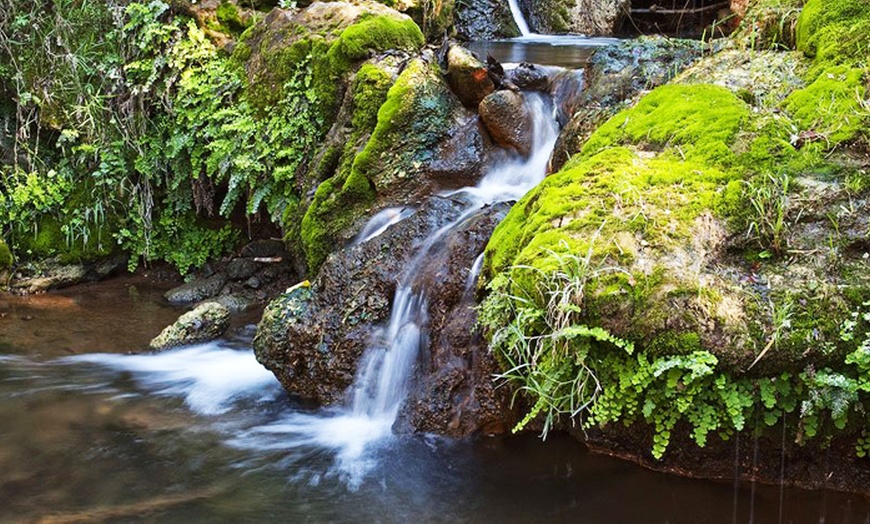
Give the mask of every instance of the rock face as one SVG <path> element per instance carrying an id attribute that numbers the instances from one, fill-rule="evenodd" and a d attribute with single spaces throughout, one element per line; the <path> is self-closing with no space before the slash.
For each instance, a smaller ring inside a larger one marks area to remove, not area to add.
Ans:
<path id="1" fill-rule="evenodd" d="M 164 350 L 180 346 L 205 342 L 219 338 L 225 333 L 230 323 L 230 311 L 221 304 L 214 302 L 205 302 L 188 312 L 180 316 L 176 322 L 166 328 L 148 344 L 151 350 Z"/>
<path id="2" fill-rule="evenodd" d="M 300 287 L 278 298 L 266 310 L 254 340 L 254 347 L 258 360 L 273 371 L 288 391 L 327 404 L 341 401 L 354 378 L 359 360 L 368 346 L 372 333 L 387 321 L 397 282 L 420 247 L 422 240 L 457 217 L 464 204 L 460 202 L 434 196 L 413 214 L 368 242 L 342 250 L 330 256 L 310 288 Z M 512 418 L 505 415 L 507 404 L 501 393 L 494 391 L 488 375 L 496 368 L 484 346 L 466 342 L 481 341 L 464 322 L 474 317 L 465 288 L 465 280 L 477 254 L 505 209 L 499 207 L 470 219 L 456 234 L 434 248 L 433 255 L 419 269 L 415 286 L 426 287 L 429 303 L 431 354 L 422 355 L 414 389 L 403 413 L 403 421 L 415 428 L 459 435 L 502 426 Z"/>
<path id="3" fill-rule="evenodd" d="M 615 33 L 623 17 L 630 9 L 631 0 L 521 0 L 520 4 L 524 13 L 527 13 L 527 20 L 532 31 L 545 34 L 562 33 L 578 33 L 590 36 L 609 36 Z"/>
<path id="4" fill-rule="evenodd" d="M 479 40 L 489 40 L 501 38 L 511 38 L 520 36 L 519 30 L 514 22 L 507 2 L 499 0 L 478 0 L 473 2 L 457 2 L 455 10 L 455 29 L 459 38 L 470 41 Z"/>
<path id="5" fill-rule="evenodd" d="M 492 93 L 481 102 L 479 109 L 481 119 L 494 142 L 505 148 L 513 149 L 523 156 L 528 156 L 531 151 L 533 122 L 521 93 L 508 90 L 503 90 Z"/>

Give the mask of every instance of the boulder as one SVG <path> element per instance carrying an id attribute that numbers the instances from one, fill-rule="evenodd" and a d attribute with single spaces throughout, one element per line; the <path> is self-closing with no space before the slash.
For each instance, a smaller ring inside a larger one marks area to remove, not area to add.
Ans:
<path id="1" fill-rule="evenodd" d="M 479 111 L 481 119 L 494 142 L 505 148 L 513 149 L 523 156 L 528 156 L 531 151 L 533 136 L 533 121 L 525 102 L 524 97 L 521 93 L 509 90 L 501 90 L 493 93 L 485 98 L 480 104 Z"/>
<path id="2" fill-rule="evenodd" d="M 549 84 L 548 69 L 542 66 L 526 62 L 522 62 L 515 67 L 507 70 L 505 79 L 518 88 L 525 90 L 549 91 Z"/>
<path id="3" fill-rule="evenodd" d="M 460 46 L 455 45 L 450 47 L 447 56 L 447 80 L 452 90 L 466 107 L 476 109 L 482 100 L 495 90 L 495 86 L 488 73 L 486 65 L 466 49 Z"/>
<path id="4" fill-rule="evenodd" d="M 244 280 L 250 278 L 258 271 L 260 264 L 251 258 L 234 258 L 227 265 L 225 271 L 227 278 L 234 280 Z"/>
<path id="5" fill-rule="evenodd" d="M 473 290 L 466 287 L 470 268 L 499 219 L 506 213 L 506 206 L 490 207 L 465 221 L 458 231 L 436 243 L 420 265 L 410 265 L 427 237 L 458 217 L 466 203 L 432 196 L 412 215 L 393 225 L 379 236 L 331 255 L 310 287 L 300 285 L 274 300 L 266 309 L 254 340 L 254 347 L 258 360 L 275 373 L 279 380 L 289 392 L 327 405 L 343 401 L 357 371 L 358 364 L 378 329 L 387 323 L 398 280 L 408 277 L 404 272 L 413 271 L 415 289 L 427 289 L 430 351 L 421 355 L 411 392 L 400 422 L 404 427 L 455 435 L 462 435 L 508 427 L 512 422 L 505 390 L 496 391 L 489 377 L 497 367 L 481 338 L 473 329 Z"/>
<path id="6" fill-rule="evenodd" d="M 226 281 L 226 276 L 222 273 L 216 273 L 209 277 L 195 280 L 191 282 L 183 284 L 167 291 L 164 296 L 168 302 L 176 304 L 195 303 L 217 295 L 223 287 Z"/>
<path id="7" fill-rule="evenodd" d="M 205 342 L 219 338 L 226 332 L 230 323 L 230 311 L 224 306 L 216 302 L 211 301 L 200 304 L 192 310 L 180 316 L 176 322 L 166 328 L 148 344 L 151 350 L 164 350 L 180 346 Z"/>

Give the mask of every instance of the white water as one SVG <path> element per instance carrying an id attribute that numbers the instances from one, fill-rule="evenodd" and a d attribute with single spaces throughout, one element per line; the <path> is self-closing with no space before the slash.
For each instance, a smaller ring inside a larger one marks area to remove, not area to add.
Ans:
<path id="1" fill-rule="evenodd" d="M 511 12 L 515 23 L 519 29 L 523 37 L 528 37 L 532 34 L 526 21 L 518 4 L 517 0 L 508 0 L 509 6 Z"/>
<path id="2" fill-rule="evenodd" d="M 359 245 L 372 239 L 378 236 L 384 232 L 392 225 L 412 215 L 415 209 L 408 207 L 391 207 L 383 210 L 371 217 L 361 231 L 355 238 L 351 244 L 351 246 Z"/>

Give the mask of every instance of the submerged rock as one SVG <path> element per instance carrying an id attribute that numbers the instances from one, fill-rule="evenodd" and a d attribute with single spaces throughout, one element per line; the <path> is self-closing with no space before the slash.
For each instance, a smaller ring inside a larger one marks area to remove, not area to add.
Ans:
<path id="1" fill-rule="evenodd" d="M 225 333 L 230 324 L 230 311 L 224 305 L 211 301 L 200 304 L 192 310 L 182 315 L 171 325 L 166 328 L 148 344 L 151 350 L 164 350 L 180 346 L 205 342 L 219 338 Z"/>

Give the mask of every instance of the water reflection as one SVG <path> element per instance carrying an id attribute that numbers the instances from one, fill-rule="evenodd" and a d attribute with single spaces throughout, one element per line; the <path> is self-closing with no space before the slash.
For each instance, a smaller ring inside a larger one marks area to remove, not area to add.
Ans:
<path id="1" fill-rule="evenodd" d="M 522 62 L 528 62 L 543 65 L 564 67 L 570 69 L 580 68 L 586 65 L 595 51 L 604 46 L 614 45 L 620 41 L 614 38 L 572 36 L 568 35 L 557 36 L 553 35 L 530 35 L 532 36 L 507 40 L 470 42 L 465 46 L 479 56 L 484 61 L 487 55 L 491 55 L 503 64 L 514 64 Z"/>

